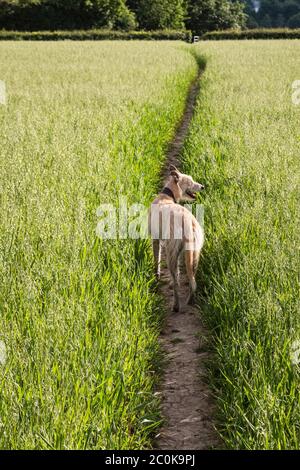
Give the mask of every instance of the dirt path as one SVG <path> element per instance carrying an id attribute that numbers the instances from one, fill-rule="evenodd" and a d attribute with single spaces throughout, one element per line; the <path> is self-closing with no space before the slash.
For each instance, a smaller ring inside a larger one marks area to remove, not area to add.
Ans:
<path id="1" fill-rule="evenodd" d="M 199 309 L 194 306 L 188 306 L 179 313 L 172 313 L 173 291 L 170 285 L 170 278 L 167 268 L 162 266 L 160 290 L 165 300 L 167 311 L 166 322 L 160 338 L 161 345 L 167 358 L 160 390 L 162 394 L 162 415 L 166 420 L 155 443 L 155 447 L 168 450 L 183 449 L 209 449 L 221 446 L 213 424 L 214 404 L 209 387 L 205 378 L 205 368 L 204 361 L 210 354 L 202 349 L 207 333 L 201 321 Z M 177 130 L 176 135 L 169 148 L 165 168 L 162 175 L 163 179 L 167 176 L 168 167 L 171 163 L 180 167 L 179 157 L 193 114 L 195 103 L 199 90 L 201 71 L 191 86 L 182 120 Z M 188 284 L 184 273 L 180 273 L 180 300 L 187 297 Z"/>

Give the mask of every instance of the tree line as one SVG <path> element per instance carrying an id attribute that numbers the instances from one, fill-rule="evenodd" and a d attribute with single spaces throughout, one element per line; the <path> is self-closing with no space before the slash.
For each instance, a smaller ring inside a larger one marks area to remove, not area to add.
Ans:
<path id="1" fill-rule="evenodd" d="M 0 29 L 27 31 L 42 30 L 73 29 L 105 28 L 127 30 L 190 29 L 197 34 L 216 29 L 240 27 L 245 26 L 246 16 L 244 12 L 244 4 L 238 0 L 0 0 Z"/>
<path id="2" fill-rule="evenodd" d="M 103 28 L 129 31 L 130 30 L 138 30 L 189 29 L 195 34 L 201 34 L 208 31 L 232 28 L 283 27 L 295 28 L 300 27 L 300 0 L 0 0 L 0 29 L 25 31 L 52 30 L 61 29 L 65 30 L 78 29 Z"/>

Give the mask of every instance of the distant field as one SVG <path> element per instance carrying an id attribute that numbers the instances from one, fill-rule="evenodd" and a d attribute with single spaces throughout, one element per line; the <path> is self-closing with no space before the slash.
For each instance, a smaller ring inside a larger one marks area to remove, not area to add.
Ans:
<path id="1" fill-rule="evenodd" d="M 149 435 L 157 427 L 159 420 L 157 399 L 153 394 L 154 371 L 157 361 L 160 315 L 159 300 L 155 294 L 150 247 L 147 241 L 102 241 L 95 236 L 97 206 L 104 202 L 117 203 L 119 193 L 128 196 L 130 202 L 149 203 L 156 191 L 167 144 L 182 113 L 188 86 L 198 69 L 187 45 L 180 43 L 123 42 L 81 43 L 0 43 L 1 68 L 0 79 L 7 83 L 8 107 L 0 106 L 0 306 L 1 312 L 0 339 L 6 346 L 7 362 L 1 365 L 0 408 L 0 448 L 88 448 L 125 449 L 149 446 Z"/>
<path id="2" fill-rule="evenodd" d="M 196 112 L 184 154 L 184 168 L 206 184 L 205 204 L 206 244 L 202 259 L 200 296 L 203 315 L 212 330 L 216 352 L 216 363 L 211 366 L 218 399 L 220 430 L 228 447 L 237 449 L 300 449 L 299 366 L 293 364 L 299 356 L 300 343 L 299 288 L 299 198 L 300 106 L 292 105 L 292 83 L 300 78 L 300 41 L 255 41 L 249 42 L 219 41 L 199 44 L 196 49 L 208 59 Z"/>

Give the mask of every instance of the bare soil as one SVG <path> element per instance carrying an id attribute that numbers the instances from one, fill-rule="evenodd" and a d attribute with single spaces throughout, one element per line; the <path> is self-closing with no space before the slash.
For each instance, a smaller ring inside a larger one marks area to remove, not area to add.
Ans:
<path id="1" fill-rule="evenodd" d="M 182 307 L 180 312 L 176 313 L 172 312 L 173 293 L 167 268 L 162 268 L 161 291 L 165 300 L 167 312 L 164 328 L 160 338 L 160 342 L 166 356 L 166 362 L 160 390 L 162 394 L 162 404 L 161 411 L 165 421 L 156 442 L 156 447 L 163 450 L 209 449 L 221 447 L 220 441 L 214 426 L 215 405 L 210 388 L 207 382 L 205 361 L 210 358 L 211 353 L 207 351 L 206 345 L 208 334 L 202 322 L 198 308 L 190 305 Z M 188 290 L 188 281 L 184 273 L 180 273 L 180 299 L 186 299 Z"/>
<path id="2" fill-rule="evenodd" d="M 161 275 L 160 290 L 164 298 L 167 312 L 164 327 L 159 340 L 166 357 L 166 362 L 160 389 L 162 396 L 161 412 L 164 419 L 164 424 L 155 442 L 155 447 L 164 450 L 190 450 L 220 448 L 221 443 L 214 426 L 215 406 L 211 391 L 206 379 L 205 360 L 209 358 L 210 353 L 202 347 L 207 341 L 208 334 L 201 320 L 199 309 L 195 306 L 186 306 L 177 313 L 172 312 L 173 294 L 168 269 L 162 265 Z M 162 173 L 162 179 L 166 178 L 170 164 L 180 167 L 180 154 L 193 115 L 195 103 L 199 92 L 201 71 L 191 86 L 182 120 L 170 145 L 167 155 L 166 164 Z M 180 272 L 180 298 L 182 302 L 187 298 L 188 288 L 188 282 L 184 272 Z M 162 260 L 164 265 L 164 254 Z"/>

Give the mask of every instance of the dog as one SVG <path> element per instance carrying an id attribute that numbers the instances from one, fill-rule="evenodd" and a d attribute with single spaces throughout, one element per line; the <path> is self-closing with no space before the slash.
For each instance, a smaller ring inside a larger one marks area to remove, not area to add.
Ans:
<path id="1" fill-rule="evenodd" d="M 195 277 L 198 266 L 200 254 L 204 241 L 204 232 L 197 220 L 189 210 L 178 203 L 182 201 L 193 202 L 196 198 L 196 194 L 204 189 L 204 185 L 195 182 L 191 176 L 182 173 L 172 164 L 169 170 L 169 176 L 165 186 L 156 198 L 152 203 L 149 213 L 149 231 L 152 239 L 152 243 L 155 265 L 156 277 L 160 278 L 161 251 L 163 245 L 165 248 L 167 266 L 169 270 L 173 284 L 174 300 L 173 311 L 178 312 L 180 308 L 179 295 L 179 260 L 181 253 L 184 257 L 186 271 L 189 282 L 189 292 L 186 301 L 187 304 L 192 303 L 196 287 L 196 282 Z"/>

